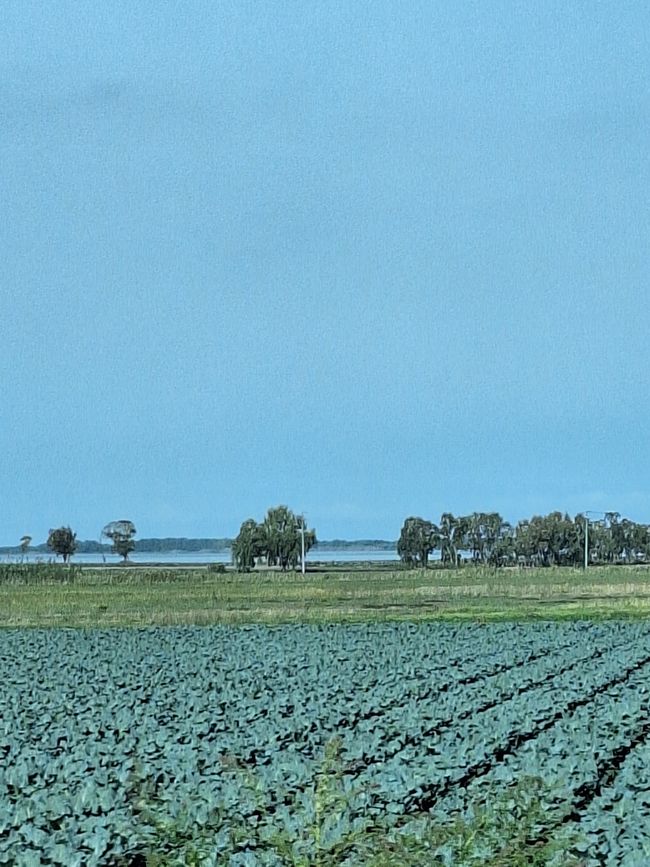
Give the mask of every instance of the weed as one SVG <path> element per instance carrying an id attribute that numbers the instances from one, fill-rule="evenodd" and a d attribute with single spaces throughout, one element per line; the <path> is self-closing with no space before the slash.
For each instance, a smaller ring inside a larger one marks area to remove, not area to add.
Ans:
<path id="1" fill-rule="evenodd" d="M 236 811 L 217 807 L 198 824 L 185 809 L 170 817 L 169 808 L 153 802 L 151 788 L 140 798 L 137 819 L 147 844 L 142 861 L 148 867 L 211 867 L 217 865 L 244 867 L 561 867 L 578 867 L 582 862 L 570 853 L 578 840 L 562 832 L 562 812 L 549 806 L 549 799 L 540 780 L 527 778 L 495 793 L 489 805 L 470 807 L 466 812 L 443 821 L 430 816 L 370 818 L 364 807 L 369 793 L 364 787 L 351 788 L 342 757 L 342 742 L 337 737 L 326 746 L 323 760 L 312 782 L 299 797 L 274 797 L 251 772 L 234 759 L 224 761 L 224 770 L 237 777 L 241 797 Z"/>
<path id="2" fill-rule="evenodd" d="M 549 867 L 578 867 L 582 862 L 570 852 L 579 840 L 564 830 L 562 809 L 549 807 L 549 794 L 542 781 L 536 778 L 522 778 L 512 785 L 494 793 L 489 805 L 472 805 L 465 813 L 443 822 L 424 817 L 399 830 L 392 831 L 378 842 L 378 851 L 368 863 L 368 867 L 447 867 Z"/>
<path id="3" fill-rule="evenodd" d="M 0 564 L 0 584 L 11 584 L 15 585 L 30 584 L 65 583 L 73 583 L 81 577 L 82 567 L 77 564 L 65 564 L 49 562 L 42 562 L 38 563 L 8 563 Z"/>

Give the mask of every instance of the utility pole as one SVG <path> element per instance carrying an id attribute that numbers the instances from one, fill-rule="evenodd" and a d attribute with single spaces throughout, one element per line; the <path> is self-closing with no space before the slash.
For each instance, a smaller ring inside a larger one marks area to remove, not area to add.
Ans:
<path id="1" fill-rule="evenodd" d="M 304 514 L 300 516 L 301 547 L 301 572 L 304 578 L 305 574 L 305 520 Z"/>

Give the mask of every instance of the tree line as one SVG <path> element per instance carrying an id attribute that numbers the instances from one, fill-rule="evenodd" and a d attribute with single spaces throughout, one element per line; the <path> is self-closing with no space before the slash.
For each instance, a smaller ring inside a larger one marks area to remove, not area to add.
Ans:
<path id="1" fill-rule="evenodd" d="M 404 522 L 397 545 L 397 553 L 404 564 L 411 567 L 427 567 L 430 557 L 438 551 L 442 565 L 456 567 L 465 562 L 493 566 L 526 565 L 530 566 L 581 565 L 584 561 L 587 546 L 587 563 L 637 563 L 650 561 L 650 527 L 622 517 L 618 512 L 605 512 L 598 520 L 589 519 L 583 513 L 572 518 L 566 513 L 555 511 L 543 516 L 536 515 L 512 525 L 497 512 L 477 512 L 459 517 L 445 511 L 437 524 L 421 517 L 410 516 Z M 317 544 L 316 531 L 306 527 L 304 518 L 283 505 L 269 509 L 261 523 L 252 518 L 243 521 L 238 535 L 231 545 L 234 564 L 240 571 L 249 571 L 259 564 L 286 569 L 296 568 L 303 560 L 303 556 Z M 129 554 L 139 546 L 135 539 L 136 529 L 132 521 L 124 519 L 108 523 L 102 530 L 101 539 L 106 539 L 112 551 L 120 555 L 126 563 Z M 68 562 L 81 545 L 69 525 L 49 530 L 46 548 Z M 23 554 L 30 550 L 31 536 L 23 536 L 19 546 Z M 156 540 L 165 543 L 165 548 L 180 540 Z M 99 550 L 106 550 L 101 542 L 96 544 Z M 208 540 L 190 540 L 198 544 Z"/>
<path id="2" fill-rule="evenodd" d="M 284 504 L 268 510 L 264 520 L 260 523 L 251 518 L 243 522 L 238 535 L 232 543 L 232 553 L 236 567 L 241 571 L 249 571 L 261 562 L 270 567 L 279 567 L 283 570 L 292 569 L 304 562 L 304 556 L 317 542 L 315 530 L 307 528 L 304 517 L 296 514 Z M 129 554 L 136 548 L 135 535 L 137 531 L 132 521 L 124 519 L 107 523 L 100 536 L 110 541 L 112 551 L 121 555 L 125 563 Z M 60 556 L 66 564 L 78 549 L 76 533 L 67 525 L 48 531 L 47 549 Z M 21 541 L 21 550 L 26 554 L 31 542 L 31 537 L 25 535 Z"/>
<path id="3" fill-rule="evenodd" d="M 618 512 L 606 512 L 597 520 L 590 520 L 583 513 L 571 518 L 568 514 L 557 511 L 523 520 L 514 525 L 506 521 L 496 512 L 475 512 L 470 515 L 456 516 L 448 512 L 442 514 L 438 525 L 420 517 L 408 517 L 403 524 L 397 548 L 401 560 L 408 566 L 426 568 L 430 556 L 436 551 L 440 551 L 440 559 L 444 565 L 455 567 L 466 561 L 481 565 L 499 566 L 518 565 L 542 566 L 563 565 L 579 565 L 584 562 L 586 541 L 588 563 L 622 563 L 645 562 L 650 558 L 650 527 L 622 517 Z"/>

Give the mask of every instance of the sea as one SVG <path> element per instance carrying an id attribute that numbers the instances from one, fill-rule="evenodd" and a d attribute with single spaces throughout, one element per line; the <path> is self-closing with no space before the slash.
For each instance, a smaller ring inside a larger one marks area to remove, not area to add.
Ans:
<path id="1" fill-rule="evenodd" d="M 231 564 L 231 551 L 204 551 L 195 552 L 179 551 L 157 552 L 135 551 L 128 556 L 131 563 L 138 564 L 184 565 L 195 565 L 215 563 Z M 326 550 L 320 551 L 316 549 L 306 553 L 306 563 L 361 562 L 395 562 L 399 560 L 396 550 L 368 550 L 358 549 Z M 79 553 L 74 555 L 71 562 L 83 565 L 104 564 L 117 564 L 122 560 L 118 555 L 97 553 Z M 51 554 L 31 552 L 23 557 L 17 554 L 0 554 L 0 563 L 15 562 L 33 563 L 44 562 L 61 562 L 60 558 L 54 558 Z"/>

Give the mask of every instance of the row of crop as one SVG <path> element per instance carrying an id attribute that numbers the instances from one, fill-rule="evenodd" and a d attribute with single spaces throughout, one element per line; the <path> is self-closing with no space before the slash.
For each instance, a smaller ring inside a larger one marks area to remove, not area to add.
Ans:
<path id="1" fill-rule="evenodd" d="M 634 655 L 630 654 L 626 661 L 621 655 L 619 661 L 628 665 L 608 680 L 591 679 L 595 685 L 587 696 L 575 698 L 554 714 L 538 721 L 540 725 L 537 731 L 531 729 L 519 736 L 530 741 L 557 725 L 564 717 L 564 712 L 571 715 L 577 708 L 586 707 L 592 710 L 599 697 L 603 696 L 603 706 L 613 699 L 620 697 L 618 687 L 629 681 L 631 692 L 647 679 L 647 668 L 650 658 L 633 660 Z M 254 803 L 242 804 L 241 799 L 235 794 L 231 806 L 240 819 L 255 822 L 263 822 L 274 816 L 285 821 L 293 809 L 312 796 L 308 781 L 301 780 L 298 786 L 288 773 L 282 779 L 283 798 L 277 799 L 279 781 L 268 778 L 262 782 L 261 789 L 268 797 L 264 804 Z M 382 815 L 392 810 L 396 817 L 413 807 L 408 801 L 414 790 L 406 791 L 422 768 L 416 765 L 419 756 L 412 754 L 409 768 L 403 768 L 400 762 L 382 769 L 383 778 L 380 787 L 380 793 L 360 800 L 357 805 L 358 815 L 379 809 Z M 467 786 L 469 781 L 489 772 L 489 762 L 482 761 L 462 768 L 462 776 L 446 782 L 447 793 L 456 785 Z M 349 773 L 346 778 L 349 792 L 358 790 L 372 793 L 377 777 L 371 782 Z M 517 744 L 511 738 L 503 742 L 487 758 L 499 762 L 517 748 Z M 402 802 L 393 798 L 396 791 L 402 796 Z M 426 767 L 421 777 L 424 783 L 426 776 Z M 204 804 L 204 809 L 209 809 L 209 799 Z M 635 673 L 639 674 L 638 683 L 635 678 Z M 420 795 L 427 786 L 423 785 Z"/>
<path id="2" fill-rule="evenodd" d="M 465 669 L 458 667 L 449 670 L 446 677 L 419 678 L 420 687 L 415 689 L 411 683 L 391 684 L 392 688 L 368 688 L 368 682 L 341 695 L 327 691 L 324 696 L 310 694 L 308 707 L 303 707 L 296 698 L 293 705 L 276 708 L 269 702 L 264 705 L 260 716 L 246 719 L 246 738 L 254 745 L 251 751 L 242 753 L 240 744 L 228 744 L 250 765 L 256 765 L 271 753 L 286 747 L 298 750 L 306 757 L 313 757 L 334 732 L 346 737 L 346 743 L 358 733 L 376 732 L 378 737 L 393 729 L 408 738 L 404 728 L 404 714 L 430 720 L 431 708 L 437 713 L 440 724 L 450 728 L 454 721 L 508 699 L 518 692 L 535 688 L 560 673 L 611 648 L 595 649 L 588 643 L 582 653 L 569 644 L 551 650 L 529 649 L 505 655 L 505 663 L 503 652 L 468 662 Z M 305 715 L 310 722 L 304 724 Z M 274 732 L 269 740 L 269 730 Z"/>
<path id="3" fill-rule="evenodd" d="M 115 635 L 85 636 L 82 642 L 61 648 L 19 646 L 20 667 L 11 666 L 16 688 L 38 689 L 40 675 L 44 675 L 43 694 L 53 698 L 54 707 L 79 714 L 85 684 L 91 701 L 108 689 L 110 698 L 135 689 L 140 701 L 149 705 L 148 713 L 155 709 L 157 725 L 175 724 L 180 707 L 185 714 L 195 711 L 194 723 L 208 723 L 216 734 L 237 726 L 248 729 L 256 723 L 297 738 L 312 721 L 327 719 L 329 728 L 349 727 L 365 714 L 378 720 L 387 708 L 436 697 L 439 693 L 517 667 L 545 654 L 548 636 L 530 631 L 531 640 L 515 634 L 519 644 L 461 660 L 446 657 L 450 667 L 434 666 L 429 674 L 426 665 L 417 659 L 417 642 L 410 659 L 418 663 L 418 676 L 404 676 L 399 663 L 394 665 L 394 677 L 381 679 L 382 671 L 371 654 L 365 652 L 367 642 L 361 642 L 361 653 L 348 649 L 344 660 L 336 645 L 332 648 L 321 642 L 321 654 L 296 656 L 290 652 L 283 654 L 285 663 L 279 666 L 271 640 L 267 659 L 259 658 L 259 648 L 253 640 L 252 654 L 244 641 L 240 652 L 225 654 L 222 642 L 209 655 L 179 642 L 162 641 L 155 634 L 156 645 L 145 653 L 124 634 L 118 640 L 127 642 L 129 664 L 120 670 L 119 655 L 112 659 L 116 644 Z M 591 646 L 609 646 L 618 633 L 614 629 L 602 635 L 588 635 Z M 393 648 L 397 657 L 404 645 L 403 639 Z M 315 667 L 305 656 L 313 656 L 320 662 Z M 84 659 L 75 671 L 74 657 Z M 42 658 L 49 659 L 46 671 L 42 667 Z M 576 639 L 573 631 L 565 647 Z M 127 699 L 123 704 L 128 708 L 132 703 Z M 185 639 L 182 631 L 176 638 Z"/>
<path id="4" fill-rule="evenodd" d="M 476 686 L 482 692 L 485 688 L 486 682 L 501 675 L 516 676 L 517 670 L 526 667 L 539 660 L 546 660 L 551 656 L 560 662 L 563 652 L 570 651 L 574 655 L 575 641 L 568 641 L 564 644 L 555 646 L 549 651 L 548 645 L 536 642 L 525 642 L 514 649 L 489 652 L 477 658 L 475 650 L 470 656 L 421 672 L 416 677 L 396 678 L 394 685 L 396 691 L 391 693 L 390 698 L 377 707 L 376 697 L 365 690 L 366 704 L 358 704 L 359 687 L 344 696 L 345 715 L 332 723 L 335 730 L 354 728 L 359 724 L 371 720 L 381 724 L 383 717 L 393 708 L 401 708 L 405 702 L 420 703 L 440 698 L 444 693 L 462 690 L 468 697 Z M 381 682 L 382 695 L 386 695 L 386 681 Z M 440 673 L 444 677 L 436 677 Z"/>
<path id="5" fill-rule="evenodd" d="M 405 675 L 398 665 L 392 665 L 390 674 L 375 671 L 372 659 L 365 661 L 361 672 L 350 670 L 346 664 L 337 662 L 336 677 L 324 682 L 298 679 L 298 689 L 292 692 L 292 702 L 275 708 L 267 693 L 255 697 L 245 724 L 254 724 L 260 718 L 265 728 L 275 721 L 279 731 L 283 731 L 280 742 L 289 743 L 304 740 L 305 730 L 302 724 L 306 720 L 328 720 L 328 732 L 352 729 L 369 722 L 375 729 L 391 723 L 391 713 L 397 713 L 401 723 L 401 708 L 414 702 L 420 707 L 433 700 L 439 708 L 445 693 L 461 689 L 468 696 L 474 683 L 482 692 L 488 679 L 526 667 L 536 661 L 553 657 L 558 668 L 580 657 L 580 646 L 605 650 L 629 641 L 629 636 L 612 629 L 603 634 L 595 629 L 591 632 L 570 633 L 564 641 L 550 644 L 548 635 L 531 630 L 527 638 L 496 650 L 493 642 L 483 649 L 479 644 L 471 655 L 460 660 L 447 657 L 443 665 L 419 667 L 416 675 Z M 270 693 L 275 685 L 272 680 L 265 685 Z M 255 704 L 259 704 L 262 713 L 256 714 Z M 368 669 L 373 669 L 373 676 L 369 676 Z"/>
<path id="6" fill-rule="evenodd" d="M 400 677 L 415 677 L 493 653 L 506 653 L 529 647 L 532 652 L 566 642 L 602 641 L 614 634 L 626 634 L 634 641 L 634 634 L 644 634 L 640 624 L 600 623 L 577 623 L 563 624 L 545 622 L 533 624 L 470 625 L 387 623 L 340 626 L 239 627 L 145 629 L 136 631 L 114 630 L 57 631 L 52 629 L 4 631 L 0 647 L 0 660 L 19 659 L 22 667 L 41 666 L 44 658 L 53 662 L 68 655 L 104 659 L 110 646 L 117 652 L 110 661 L 117 666 L 121 659 L 166 657 L 171 664 L 191 665 L 209 659 L 217 663 L 225 681 L 227 669 L 234 672 L 258 670 L 266 675 L 276 672 L 290 675 L 302 664 L 306 664 L 318 674 L 330 675 L 330 665 L 339 661 L 346 665 L 354 661 L 364 670 L 375 669 L 388 679 L 394 671 Z"/>
<path id="7" fill-rule="evenodd" d="M 379 685 L 366 694 L 382 710 L 380 667 L 368 654 L 374 643 L 383 666 L 392 655 L 408 673 L 427 670 L 427 661 L 459 648 L 463 654 L 472 639 L 486 652 L 495 648 L 484 630 L 391 629 L 154 631 L 134 633 L 59 633 L 59 639 L 46 632 L 4 634 L 0 643 L 0 672 L 9 688 L 0 692 L 0 800 L 6 807 L 0 818 L 5 837 L 0 849 L 9 855 L 46 837 L 52 846 L 81 847 L 92 864 L 93 852 L 124 849 L 133 833 L 131 822 L 134 794 L 145 785 L 173 811 L 185 808 L 191 822 L 220 804 L 224 810 L 241 811 L 241 785 L 230 770 L 258 739 L 270 747 L 254 773 L 276 809 L 305 789 L 313 775 L 313 763 L 296 748 L 277 749 L 276 734 L 288 721 L 297 732 L 318 714 L 322 734 L 337 718 L 317 699 L 319 684 L 326 695 L 346 694 L 352 703 L 354 678 L 367 672 Z M 487 772 L 485 762 L 495 758 L 527 719 L 547 718 L 580 679 L 587 694 L 617 676 L 622 682 L 649 647 L 647 630 L 604 625 L 595 629 L 505 630 L 496 633 L 500 641 L 518 637 L 536 649 L 540 639 L 575 640 L 582 649 L 567 650 L 493 678 L 494 696 L 501 700 L 512 677 L 522 691 L 498 707 L 480 711 L 480 687 L 470 694 L 471 664 L 446 680 L 442 671 L 438 684 L 457 682 L 435 698 L 404 704 L 345 735 L 344 758 L 350 764 L 349 785 L 379 785 L 377 806 L 409 808 L 409 797 L 425 795 L 427 786 L 453 779 L 440 774 L 441 763 L 460 774 L 469 758 L 477 775 Z M 391 728 L 405 717 L 410 718 L 411 745 L 402 745 L 396 728 L 393 760 L 382 759 Z M 476 739 L 474 746 L 490 735 L 489 753 L 462 755 L 458 737 Z M 380 772 L 404 766 L 400 803 L 393 803 L 392 781 Z M 462 724 L 441 734 L 429 731 L 441 723 L 446 701 L 446 719 L 472 711 Z M 358 752 L 360 741 L 375 728 L 382 737 L 375 750 Z M 293 709 L 287 717 L 261 714 L 265 703 Z M 496 649 L 491 666 L 523 656 Z M 600 663 L 579 661 L 581 655 L 603 652 Z M 565 659 L 571 670 L 559 675 L 559 658 Z M 538 678 L 545 686 L 528 689 Z M 625 639 L 625 650 L 614 648 Z"/>
<path id="8" fill-rule="evenodd" d="M 623 761 L 615 774 L 609 778 L 607 787 L 591 801 L 582 814 L 579 829 L 584 838 L 589 867 L 604 865 L 608 867 L 646 867 L 650 862 L 650 743 L 650 726 L 646 723 L 637 733 L 638 743 L 626 753 Z"/>
<path id="9" fill-rule="evenodd" d="M 215 735 L 224 735 L 223 729 L 234 733 L 239 728 L 250 733 L 257 720 L 266 731 L 281 730 L 282 722 L 273 716 L 274 708 L 264 687 L 276 689 L 275 698 L 279 716 L 283 717 L 287 707 L 277 702 L 277 691 L 293 692 L 295 703 L 289 715 L 292 722 L 316 718 L 325 720 L 324 710 L 331 713 L 337 702 L 331 700 L 338 688 L 328 689 L 329 684 L 305 682 L 299 678 L 285 678 L 278 684 L 271 670 L 262 684 L 258 683 L 258 696 L 252 690 L 250 672 L 240 672 L 230 685 L 238 701 L 234 702 L 222 685 L 220 677 L 213 683 L 212 672 L 207 678 L 205 669 L 193 657 L 191 666 L 178 664 L 178 657 L 157 654 L 140 665 L 132 664 L 130 672 L 123 672 L 124 677 L 112 677 L 112 664 L 99 657 L 99 664 L 94 666 L 92 655 L 84 654 L 84 669 L 76 673 L 74 679 L 56 695 L 55 704 L 67 716 L 67 701 L 72 701 L 76 715 L 83 719 L 83 708 L 78 705 L 83 699 L 82 684 L 86 682 L 93 700 L 103 681 L 110 686 L 112 698 L 123 691 L 128 697 L 133 687 L 137 690 L 133 713 L 146 704 L 146 716 L 154 715 L 156 726 L 164 725 L 166 719 L 173 725 L 177 723 L 179 708 L 182 714 L 192 714 L 192 721 L 199 729 L 208 722 Z M 401 707 L 409 696 L 400 691 L 386 699 L 387 690 L 369 691 L 361 695 L 371 700 L 370 707 L 390 706 L 396 699 Z M 130 701 L 125 701 L 117 715 L 117 726 L 128 724 Z M 328 697 L 325 707 L 315 701 L 322 691 Z M 52 669 L 48 666 L 48 689 L 53 686 Z M 226 667 L 222 657 L 218 662 L 221 675 Z M 344 679 L 340 670 L 330 682 Z M 30 674 L 27 678 L 33 689 L 34 681 Z M 336 726 L 342 721 L 334 718 L 332 725 Z M 120 723 L 120 716 L 125 714 L 127 719 Z M 484 670 L 480 663 L 477 670 Z"/>
<path id="10" fill-rule="evenodd" d="M 562 713 L 556 709 L 573 696 L 573 704 L 587 703 L 602 691 L 626 680 L 635 670 L 648 664 L 650 656 L 639 658 L 636 652 L 627 648 L 600 660 L 582 665 L 584 688 L 574 666 L 564 674 L 555 674 L 540 691 L 519 693 L 509 700 L 484 712 L 478 711 L 453 729 L 442 725 L 446 711 L 439 712 L 434 706 L 425 710 L 416 706 L 402 708 L 403 730 L 379 729 L 346 733 L 343 741 L 344 754 L 359 784 L 379 787 L 381 791 L 390 793 L 389 801 L 382 794 L 378 803 L 411 808 L 426 795 L 430 798 L 441 796 L 462 781 L 467 784 L 468 772 L 477 776 L 488 772 L 493 762 L 525 733 L 535 737 L 538 725 L 554 724 Z M 281 780 L 285 792 L 299 791 L 311 774 L 310 764 L 300 749 L 287 747 L 280 752 L 271 743 L 263 761 L 256 768 L 256 772 L 269 791 Z M 264 731 L 247 730 L 233 733 L 225 742 L 233 757 L 241 755 L 241 746 L 262 736 Z M 215 787 L 215 797 L 218 797 L 219 779 L 213 768 L 205 766 L 205 776 Z M 189 752 L 202 751 L 205 745 L 199 741 L 186 745 Z M 532 727 L 522 726 L 522 721 L 532 722 Z"/>
<path id="11" fill-rule="evenodd" d="M 386 761 L 393 741 L 393 754 L 405 747 L 409 738 L 412 743 L 422 739 L 424 728 L 438 727 L 450 728 L 453 720 L 467 717 L 483 708 L 487 685 L 494 704 L 505 701 L 522 692 L 547 683 L 563 671 L 573 669 L 583 661 L 601 654 L 610 648 L 594 649 L 589 645 L 582 655 L 574 649 L 548 654 L 542 659 L 508 673 L 502 673 L 468 685 L 434 691 L 428 700 L 416 699 L 400 691 L 398 702 L 393 694 L 387 700 L 385 690 L 376 690 L 364 694 L 359 703 L 366 699 L 373 712 L 370 718 L 360 719 L 354 727 L 343 724 L 348 721 L 337 716 L 339 709 L 336 702 L 324 703 L 312 701 L 315 692 L 309 688 L 294 696 L 290 714 L 284 705 L 275 708 L 271 702 L 248 698 L 237 719 L 226 712 L 219 718 L 216 714 L 208 730 L 196 731 L 195 748 L 202 753 L 218 743 L 220 750 L 252 765 L 274 765 L 281 751 L 284 766 L 290 759 L 302 763 L 309 762 L 332 733 L 339 732 L 344 738 L 346 755 L 357 761 L 366 754 L 375 756 L 377 761 Z M 354 714 L 353 706 L 348 706 L 348 715 Z"/>
<path id="12" fill-rule="evenodd" d="M 345 738 L 346 755 L 358 766 L 384 762 L 410 747 L 419 746 L 423 740 L 451 729 L 457 730 L 461 723 L 526 693 L 540 688 L 562 675 L 615 649 L 602 648 L 585 650 L 581 653 L 572 648 L 548 652 L 508 666 L 497 665 L 479 677 L 461 678 L 455 683 L 414 696 L 405 696 L 402 701 L 381 707 L 370 713 L 357 717 L 353 726 L 346 720 L 330 722 L 324 727 L 311 727 L 299 733 L 293 730 L 277 739 L 282 746 L 292 746 L 309 759 L 315 755 L 326 737 L 335 731 Z M 255 757 L 256 763 L 265 752 L 258 749 Z"/>
<path id="13" fill-rule="evenodd" d="M 623 650 L 585 666 L 584 686 L 573 669 L 555 678 L 536 691 L 518 695 L 484 713 L 477 713 L 454 728 L 437 734 L 434 720 L 428 729 L 421 719 L 413 719 L 410 724 L 421 729 L 421 736 L 399 751 L 390 750 L 390 758 L 379 752 L 371 762 L 365 761 L 357 776 L 359 783 L 378 785 L 381 791 L 390 793 L 389 802 L 394 808 L 409 811 L 428 810 L 458 786 L 465 787 L 478 777 L 488 773 L 528 740 L 532 740 L 578 706 L 589 704 L 598 694 L 624 682 L 636 671 L 650 665 L 650 654 L 641 657 L 633 650 Z"/>
<path id="14" fill-rule="evenodd" d="M 626 752 L 637 735 L 648 723 L 648 669 L 643 667 L 631 673 L 629 678 L 596 695 L 592 701 L 577 708 L 572 713 L 559 717 L 552 727 L 547 728 L 538 736 L 525 742 L 488 773 L 475 779 L 463 790 L 455 790 L 437 804 L 436 809 L 443 812 L 461 808 L 465 802 L 479 803 L 490 798 L 495 785 L 507 785 L 527 774 L 539 778 L 559 802 L 566 804 L 567 814 L 577 822 L 603 783 L 605 772 L 611 768 L 612 757 Z"/>
<path id="15" fill-rule="evenodd" d="M 473 645 L 458 653 L 457 645 L 432 647 L 430 643 L 418 643 L 417 636 L 403 636 L 398 643 L 381 642 L 388 650 L 388 659 L 376 650 L 375 643 L 343 653 L 331 653 L 326 644 L 319 646 L 316 652 L 291 661 L 289 668 L 279 669 L 272 653 L 263 679 L 239 678 L 224 686 L 223 696 L 227 699 L 231 690 L 240 696 L 242 689 L 246 691 L 246 725 L 258 718 L 265 719 L 270 712 L 286 719 L 295 718 L 300 725 L 306 718 L 332 717 L 334 727 L 355 725 L 363 717 L 370 718 L 383 709 L 413 699 L 424 699 L 457 684 L 461 684 L 524 664 L 531 658 L 539 658 L 548 652 L 549 645 L 569 648 L 576 643 L 576 635 L 569 636 L 561 646 L 543 630 L 501 635 L 493 642 L 483 645 L 481 630 L 472 633 Z M 289 696 L 285 702 L 277 702 L 278 686 L 282 693 Z M 586 639 L 597 644 L 603 639 L 597 633 Z"/>

